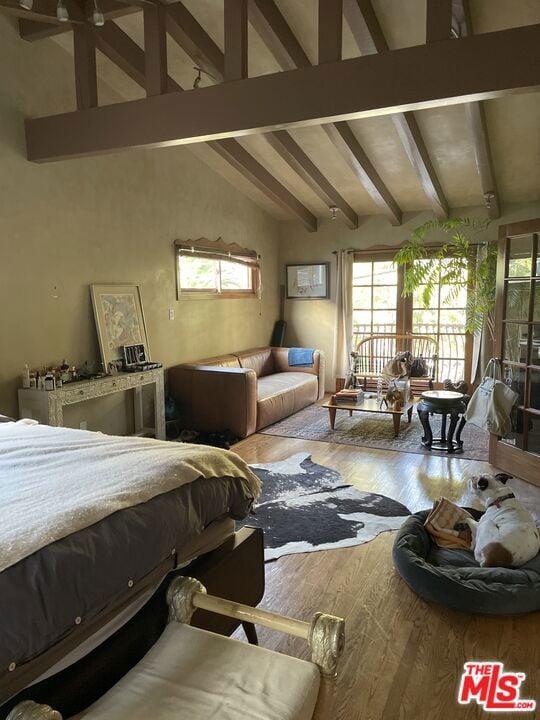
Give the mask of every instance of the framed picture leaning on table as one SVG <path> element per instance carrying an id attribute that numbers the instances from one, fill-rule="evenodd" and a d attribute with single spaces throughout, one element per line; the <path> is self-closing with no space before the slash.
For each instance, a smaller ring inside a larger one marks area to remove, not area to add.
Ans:
<path id="1" fill-rule="evenodd" d="M 122 347 L 128 345 L 144 345 L 145 360 L 150 359 L 147 333 L 142 304 L 140 289 L 139 285 L 92 285 L 90 287 L 101 354 L 105 371 L 110 373 L 112 365 L 122 360 Z"/>

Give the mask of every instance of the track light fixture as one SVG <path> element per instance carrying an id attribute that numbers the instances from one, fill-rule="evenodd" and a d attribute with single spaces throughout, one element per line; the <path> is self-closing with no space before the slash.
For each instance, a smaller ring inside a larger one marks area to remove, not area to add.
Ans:
<path id="1" fill-rule="evenodd" d="M 484 199 L 487 209 L 491 209 L 493 201 L 494 201 L 495 197 L 495 193 L 492 191 L 487 191 L 484 195 Z"/>
<path id="2" fill-rule="evenodd" d="M 336 220 L 338 211 L 339 210 L 337 206 L 336 206 L 333 205 L 329 207 L 330 213 L 330 219 L 332 220 Z"/>
<path id="3" fill-rule="evenodd" d="M 197 71 L 197 75 L 193 83 L 193 89 L 197 89 L 200 85 L 202 78 L 202 74 L 208 76 L 212 81 L 216 82 L 216 78 L 207 71 L 202 68 L 195 66 L 193 69 Z"/>
<path id="4" fill-rule="evenodd" d="M 31 10 L 33 6 L 33 0 L 19 0 L 19 6 L 23 9 L 27 10 Z"/>
<path id="5" fill-rule="evenodd" d="M 60 22 L 68 22 L 70 18 L 69 19 L 69 14 L 67 9 L 64 4 L 63 0 L 58 0 L 56 12 L 57 20 Z"/>
<path id="6" fill-rule="evenodd" d="M 102 27 L 105 23 L 105 19 L 103 14 L 99 8 L 96 0 L 94 0 L 94 9 L 92 17 L 92 23 L 98 27 Z"/>

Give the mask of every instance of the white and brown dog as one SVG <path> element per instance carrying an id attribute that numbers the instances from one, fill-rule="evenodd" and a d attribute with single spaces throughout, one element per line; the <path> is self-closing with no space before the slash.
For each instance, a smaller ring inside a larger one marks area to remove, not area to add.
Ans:
<path id="1" fill-rule="evenodd" d="M 512 477 L 503 473 L 494 475 L 483 475 L 471 477 L 469 481 L 470 490 L 478 496 L 486 508 L 485 513 L 478 522 L 472 520 L 468 521 L 472 534 L 471 548 L 477 561 L 482 567 L 520 567 L 536 556 L 540 550 L 540 533 L 531 514 L 505 486 L 506 481 Z"/>

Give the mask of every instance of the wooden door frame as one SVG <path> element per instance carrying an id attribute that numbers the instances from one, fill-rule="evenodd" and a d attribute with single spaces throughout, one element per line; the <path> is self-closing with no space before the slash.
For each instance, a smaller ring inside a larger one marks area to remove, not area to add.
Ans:
<path id="1" fill-rule="evenodd" d="M 498 255 L 496 289 L 495 326 L 495 341 L 494 345 L 496 357 L 502 361 L 503 357 L 503 343 L 504 339 L 503 326 L 505 299 L 505 279 L 507 275 L 508 259 L 507 250 L 509 238 L 515 236 L 540 233 L 540 218 L 499 226 Z M 540 487 L 540 480 L 538 476 L 539 456 L 501 442 L 496 434 L 491 434 L 489 444 L 489 462 L 493 465 L 532 484 Z"/>

